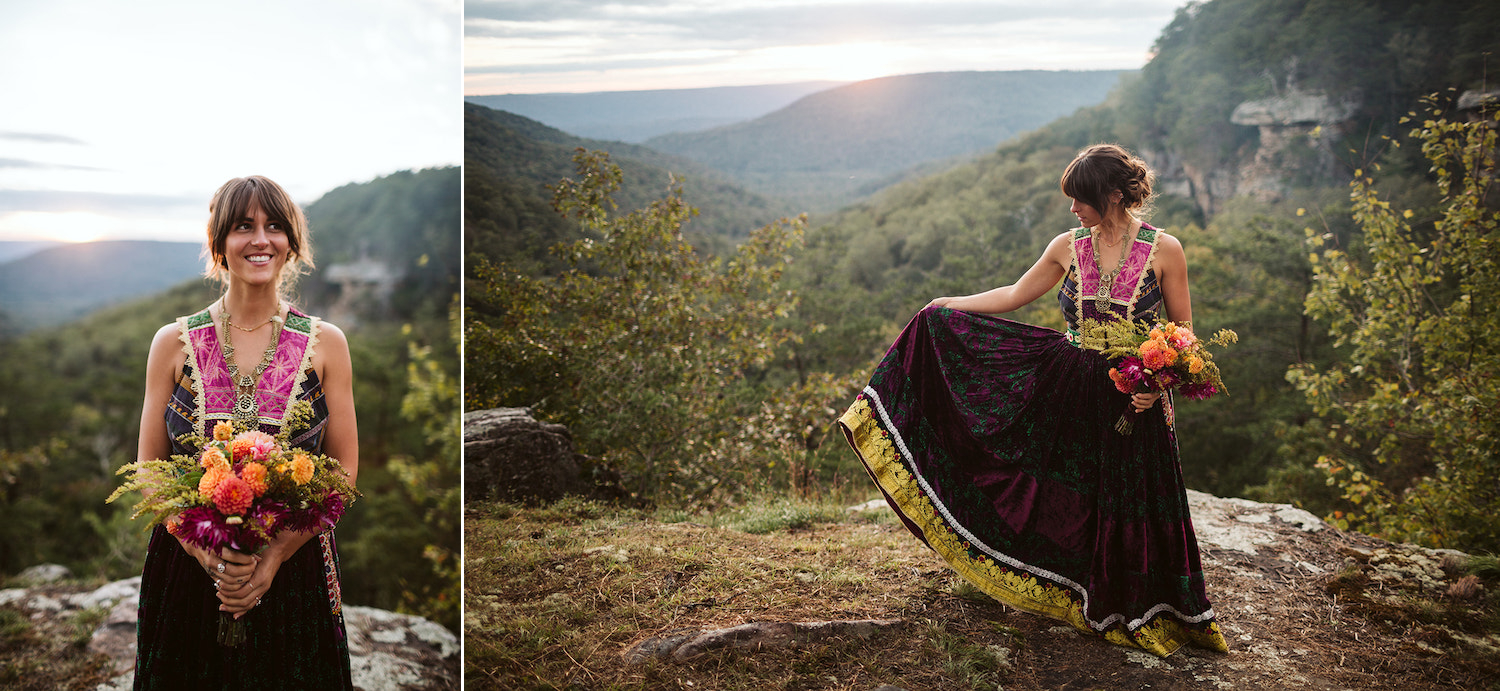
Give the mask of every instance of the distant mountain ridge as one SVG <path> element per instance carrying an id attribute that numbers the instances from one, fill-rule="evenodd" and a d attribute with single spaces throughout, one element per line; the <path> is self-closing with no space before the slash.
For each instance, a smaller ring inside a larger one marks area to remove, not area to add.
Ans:
<path id="1" fill-rule="evenodd" d="M 614 196 L 621 213 L 640 208 L 663 196 L 670 178 L 683 182 L 685 201 L 701 212 L 683 228 L 697 247 L 715 252 L 728 248 L 734 239 L 791 212 L 787 205 L 750 192 L 702 164 L 633 144 L 580 138 L 519 115 L 465 103 L 464 252 L 506 262 L 530 272 L 545 272 L 558 267 L 549 249 L 558 242 L 579 238 L 577 226 L 551 209 L 549 186 L 576 173 L 572 159 L 577 148 L 608 151 L 625 176 L 619 193 Z"/>
<path id="2" fill-rule="evenodd" d="M 0 264 L 0 307 L 13 328 L 23 330 L 65 323 L 96 309 L 165 290 L 203 272 L 202 243 L 188 242 L 122 240 L 59 245 L 4 264 Z"/>
<path id="3" fill-rule="evenodd" d="M 1125 71 L 1014 71 L 925 73 L 867 80 L 808 95 L 787 107 L 753 120 L 700 132 L 666 134 L 645 141 L 649 147 L 695 160 L 729 175 L 753 191 L 790 201 L 798 210 L 833 211 L 866 196 L 899 179 L 901 172 L 936 161 L 991 151 L 1003 141 L 1104 100 Z"/>
<path id="4" fill-rule="evenodd" d="M 691 132 L 753 119 L 786 106 L 804 96 L 846 84 L 838 81 L 812 81 L 784 84 L 686 89 L 573 93 L 509 94 L 466 97 L 464 101 L 520 115 L 583 138 L 640 143 L 651 137 L 674 132 Z"/>
<path id="5" fill-rule="evenodd" d="M 36 240 L 38 241 L 0 241 L 0 265 L 20 259 L 48 248 L 56 246 L 63 243 L 57 241 Z"/>

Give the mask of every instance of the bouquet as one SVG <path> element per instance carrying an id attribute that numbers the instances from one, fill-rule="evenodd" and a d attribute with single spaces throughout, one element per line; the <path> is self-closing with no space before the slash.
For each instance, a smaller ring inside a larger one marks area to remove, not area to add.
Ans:
<path id="1" fill-rule="evenodd" d="M 1109 375 L 1118 390 L 1127 394 L 1178 389 L 1187 397 L 1196 400 L 1204 400 L 1220 392 L 1227 392 L 1219 370 L 1206 346 L 1210 345 L 1225 346 L 1238 341 L 1235 331 L 1223 329 L 1206 341 L 1199 340 L 1188 325 L 1168 321 L 1145 324 L 1122 319 L 1108 322 L 1085 320 L 1080 329 L 1082 347 L 1099 351 L 1111 360 L 1118 360 L 1118 365 L 1109 370 Z M 1122 435 L 1132 434 L 1136 412 L 1132 405 L 1121 416 L 1114 427 Z"/>
<path id="2" fill-rule="evenodd" d="M 178 539 L 217 554 L 225 547 L 247 554 L 258 554 L 283 530 L 319 532 L 332 528 L 359 492 L 347 483 L 347 473 L 337 459 L 292 448 L 288 440 L 292 430 L 304 427 L 313 413 L 306 401 L 295 403 L 281 432 L 274 437 L 241 423 L 218 422 L 209 439 L 192 433 L 178 438 L 183 445 L 197 449 L 194 453 L 173 455 L 167 460 L 139 461 L 125 465 L 116 473 L 130 476 L 107 500 L 109 504 L 130 491 L 142 490 L 144 497 L 134 508 L 133 519 L 150 514 L 148 529 L 160 523 Z M 219 643 L 233 647 L 244 639 L 244 623 L 225 613 L 220 622 Z"/>

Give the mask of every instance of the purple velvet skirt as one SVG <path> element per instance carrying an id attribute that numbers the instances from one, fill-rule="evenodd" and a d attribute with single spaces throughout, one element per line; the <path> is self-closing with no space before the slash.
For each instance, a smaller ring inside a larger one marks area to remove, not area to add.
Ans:
<path id="1" fill-rule="evenodd" d="M 839 421 L 852 447 L 905 525 L 964 577 L 989 595 L 1019 608 L 1065 620 L 1082 631 L 1165 657 L 1184 644 L 1220 651 L 1228 650 L 1208 600 L 1181 473 L 1175 433 L 1162 404 L 1137 415 L 1132 435 L 1117 434 L 1113 424 L 1129 406 L 1129 397 L 1117 391 L 1108 377 L 1109 364 L 1100 354 L 1075 347 L 1059 332 L 994 317 L 929 307 L 913 319 L 877 368 L 869 384 Z"/>

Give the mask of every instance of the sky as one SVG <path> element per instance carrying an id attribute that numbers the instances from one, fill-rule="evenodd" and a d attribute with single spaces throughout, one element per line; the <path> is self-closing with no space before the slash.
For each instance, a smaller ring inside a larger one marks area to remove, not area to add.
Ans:
<path id="1" fill-rule="evenodd" d="M 43 239 L 78 241 L 105 239 L 202 240 L 210 195 L 230 178 L 259 173 L 279 182 L 299 203 L 308 204 L 333 188 L 402 170 L 461 164 L 462 0 L 138 0 L 3 0 L 0 4 L 0 241 Z"/>
<path id="2" fill-rule="evenodd" d="M 535 0 L 466 0 L 464 23 L 464 95 L 642 90 L 769 84 L 816 80 L 850 81 L 891 75 L 943 71 L 987 70 L 1138 69 L 1146 63 L 1154 40 L 1187 0 L 884 0 Z"/>

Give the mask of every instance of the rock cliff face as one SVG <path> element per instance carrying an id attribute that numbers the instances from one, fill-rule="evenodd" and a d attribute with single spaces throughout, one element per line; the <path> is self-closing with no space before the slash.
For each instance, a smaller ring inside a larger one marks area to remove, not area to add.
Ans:
<path id="1" fill-rule="evenodd" d="M 140 577 L 117 581 L 95 589 L 56 583 L 67 575 L 66 568 L 45 564 L 25 571 L 16 581 L 33 584 L 26 587 L 0 590 L 0 608 L 18 611 L 32 627 L 42 630 L 67 630 L 86 618 L 83 614 L 92 611 L 108 611 L 87 641 L 87 652 L 108 659 L 107 681 L 94 687 L 98 691 L 130 690 L 134 679 L 136 613 L 140 586 Z M 451 631 L 426 619 L 367 607 L 345 606 L 344 611 L 354 685 L 363 691 L 398 691 L 459 688 L 459 641 Z"/>
<path id="2" fill-rule="evenodd" d="M 1248 194 L 1264 201 L 1273 201 L 1282 197 L 1293 185 L 1294 180 L 1334 180 L 1342 173 L 1331 146 L 1347 134 L 1357 107 L 1356 101 L 1335 98 L 1323 93 L 1312 93 L 1289 89 L 1286 93 L 1271 98 L 1244 102 L 1237 105 L 1230 116 L 1230 122 L 1236 126 L 1257 128 L 1258 140 L 1252 153 L 1244 151 L 1241 164 L 1227 168 L 1202 167 L 1189 163 L 1171 151 L 1143 151 L 1142 155 L 1159 174 L 1161 192 L 1191 198 L 1206 215 L 1214 214 L 1226 200 L 1235 196 Z"/>

